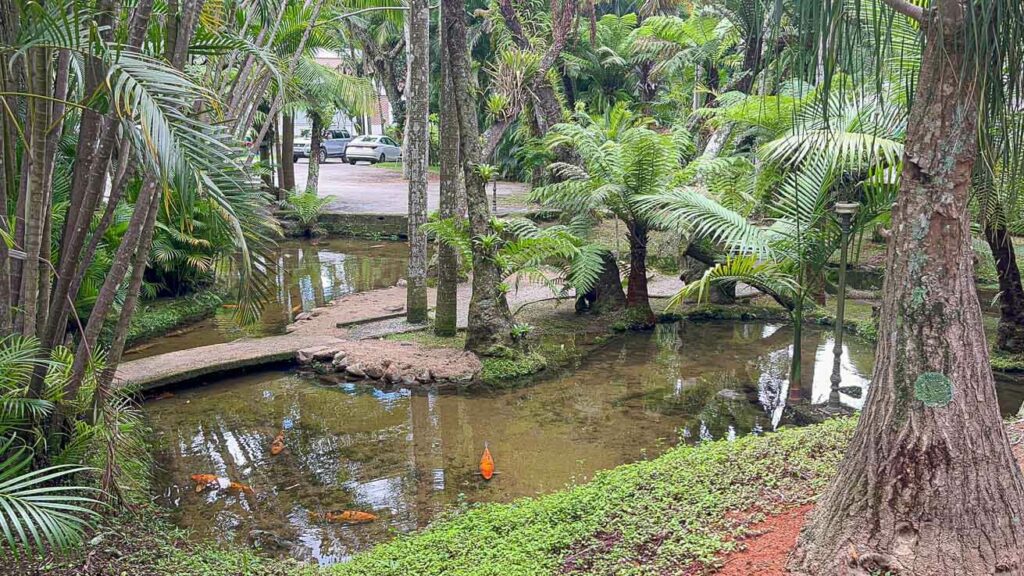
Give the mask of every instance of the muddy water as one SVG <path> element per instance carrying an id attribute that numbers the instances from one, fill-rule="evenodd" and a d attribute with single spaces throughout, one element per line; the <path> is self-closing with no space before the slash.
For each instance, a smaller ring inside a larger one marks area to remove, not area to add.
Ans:
<path id="1" fill-rule="evenodd" d="M 401 242 L 340 239 L 331 239 L 314 244 L 308 241 L 289 241 L 280 243 L 274 254 L 275 260 L 269 268 L 273 269 L 274 294 L 258 324 L 242 329 L 232 320 L 233 310 L 230 302 L 215 315 L 163 337 L 149 341 L 126 354 L 126 361 L 173 351 L 226 342 L 246 336 L 262 336 L 283 333 L 285 326 L 294 320 L 296 315 L 348 294 L 392 286 L 407 273 L 407 245 Z"/>
<path id="2" fill-rule="evenodd" d="M 758 323 L 726 324 L 684 324 L 660 326 L 654 333 L 623 336 L 610 342 L 571 373 L 545 379 L 533 386 L 509 392 L 465 395 L 384 391 L 358 384 L 331 386 L 292 373 L 274 372 L 235 378 L 177 392 L 174 397 L 145 404 L 158 439 L 158 502 L 169 508 L 180 525 L 193 529 L 197 537 L 280 546 L 278 553 L 326 563 L 343 561 L 352 554 L 401 533 L 423 527 L 441 511 L 464 502 L 501 501 L 552 491 L 623 463 L 655 456 L 674 444 L 769 431 L 784 422 L 783 407 L 788 400 L 827 398 L 832 359 L 830 336 L 812 328 L 804 345 L 804 387 L 788 385 L 791 329 Z M 853 339 L 843 369 L 844 385 L 866 385 L 873 359 L 872 348 Z M 255 495 L 195 491 L 190 474 L 214 474 L 252 485 Z M 327 525 L 311 520 L 310 513 L 347 509 L 368 511 L 380 516 L 376 522 L 353 526 Z M 488 483 L 477 476 L 478 463 L 485 441 L 494 455 L 498 474 Z M 274 457 L 268 452 L 273 437 L 283 429 L 286 451 Z M 854 407 L 860 401 L 844 397 Z"/>

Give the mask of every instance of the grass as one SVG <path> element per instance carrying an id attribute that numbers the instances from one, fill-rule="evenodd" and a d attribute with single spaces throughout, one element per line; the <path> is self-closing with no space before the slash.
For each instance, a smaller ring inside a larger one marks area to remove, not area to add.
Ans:
<path id="1" fill-rule="evenodd" d="M 403 168 L 402 162 L 384 162 L 380 163 L 372 164 L 372 166 L 395 172 L 402 172 Z M 428 172 L 435 175 L 439 174 L 439 165 L 431 164 L 428 167 Z"/>
<path id="2" fill-rule="evenodd" d="M 831 479 L 854 427 L 853 419 L 842 419 L 806 428 L 785 430 L 771 434 L 676 448 L 655 460 L 626 465 L 598 474 L 591 482 L 545 496 L 522 499 L 509 504 L 484 504 L 433 524 L 425 531 L 393 540 L 356 557 L 352 562 L 328 569 L 335 576 L 417 575 L 506 576 L 553 574 L 617 574 L 639 576 L 692 571 L 697 574 L 717 564 L 721 554 L 734 548 L 736 537 L 747 532 L 750 526 L 765 514 L 807 501 Z"/>

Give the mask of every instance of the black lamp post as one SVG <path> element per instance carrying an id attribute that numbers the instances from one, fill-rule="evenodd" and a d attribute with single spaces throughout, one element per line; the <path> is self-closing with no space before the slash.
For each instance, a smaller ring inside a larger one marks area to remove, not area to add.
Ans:
<path id="1" fill-rule="evenodd" d="M 835 211 L 838 216 L 841 230 L 840 258 L 834 344 L 834 360 L 832 373 L 830 378 L 831 388 L 828 403 L 829 408 L 840 408 L 839 390 L 841 381 L 841 366 L 844 325 L 844 319 L 847 259 L 849 236 L 852 218 L 856 213 L 860 204 L 856 203 L 836 202 Z"/>

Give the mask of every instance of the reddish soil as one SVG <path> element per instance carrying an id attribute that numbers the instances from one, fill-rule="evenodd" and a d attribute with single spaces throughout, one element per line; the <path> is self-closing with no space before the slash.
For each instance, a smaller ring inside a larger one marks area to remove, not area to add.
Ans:
<path id="1" fill-rule="evenodd" d="M 785 576 L 789 574 L 785 567 L 790 552 L 794 546 L 812 505 L 804 505 L 771 517 L 750 527 L 756 535 L 743 539 L 743 549 L 729 554 L 724 560 L 723 566 L 715 576 Z"/>
<path id="2" fill-rule="evenodd" d="M 724 558 L 722 568 L 714 574 L 718 576 L 787 576 L 786 563 L 813 505 L 804 505 L 770 517 L 750 528 L 756 534 L 743 540 L 743 549 L 732 553 Z M 1007 425 L 1007 430 L 1014 454 L 1019 464 L 1024 468 L 1024 420 Z"/>

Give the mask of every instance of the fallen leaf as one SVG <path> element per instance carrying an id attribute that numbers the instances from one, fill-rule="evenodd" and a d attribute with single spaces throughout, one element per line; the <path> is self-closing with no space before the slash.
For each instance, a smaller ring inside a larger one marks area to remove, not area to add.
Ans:
<path id="1" fill-rule="evenodd" d="M 210 485 L 218 481 L 218 476 L 211 474 L 192 474 L 191 479 L 196 483 L 195 492 L 201 492 Z"/>
<path id="2" fill-rule="evenodd" d="M 230 491 L 236 491 L 245 493 L 250 494 L 255 494 L 254 489 L 247 485 L 238 482 L 230 481 L 227 488 Z"/>
<path id="3" fill-rule="evenodd" d="M 284 432 L 282 431 L 277 435 L 272 442 L 270 451 L 272 455 L 277 455 L 281 453 L 285 448 L 284 441 Z"/>

